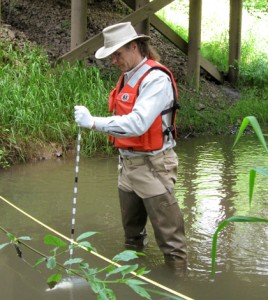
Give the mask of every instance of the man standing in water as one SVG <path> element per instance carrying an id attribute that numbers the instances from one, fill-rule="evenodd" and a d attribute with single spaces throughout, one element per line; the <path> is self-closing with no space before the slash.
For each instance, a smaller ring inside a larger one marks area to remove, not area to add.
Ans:
<path id="1" fill-rule="evenodd" d="M 183 218 L 174 193 L 174 186 L 177 178 L 178 158 L 173 149 L 176 144 L 175 139 L 175 111 L 177 107 L 177 88 L 171 72 L 157 61 L 159 57 L 155 50 L 149 45 L 149 36 L 137 34 L 130 22 L 109 26 L 103 30 L 104 46 L 97 50 L 95 55 L 98 60 L 110 56 L 112 63 L 121 70 L 122 74 L 114 90 L 111 91 L 109 99 L 109 110 L 114 113 L 112 117 L 93 117 L 85 106 L 75 106 L 75 120 L 79 126 L 108 134 L 111 141 L 119 150 L 119 171 L 118 186 L 122 220 L 125 236 L 125 244 L 126 248 L 141 250 L 147 243 L 146 224 L 148 216 L 153 228 L 156 241 L 163 254 L 166 263 L 177 268 L 185 267 L 187 262 L 186 243 Z"/>

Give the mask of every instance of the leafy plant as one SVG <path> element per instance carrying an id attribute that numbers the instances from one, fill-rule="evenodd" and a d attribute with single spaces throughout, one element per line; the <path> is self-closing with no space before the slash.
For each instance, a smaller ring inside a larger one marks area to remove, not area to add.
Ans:
<path id="1" fill-rule="evenodd" d="M 143 287 L 146 283 L 137 277 L 148 273 L 150 272 L 143 267 L 140 268 L 138 264 L 133 264 L 119 265 L 119 262 L 128 262 L 144 255 L 143 253 L 129 250 L 126 250 L 114 256 L 110 264 L 102 268 L 96 268 L 92 267 L 82 258 L 77 257 L 68 259 L 63 263 L 58 262 L 60 257 L 71 249 L 79 248 L 86 249 L 87 252 L 96 251 L 89 241 L 85 240 L 96 233 L 94 232 L 86 232 L 77 237 L 73 244 L 69 245 L 61 239 L 52 235 L 46 235 L 44 238 L 44 244 L 53 247 L 50 251 L 50 255 L 46 255 L 40 252 L 26 244 L 22 241 L 31 240 L 29 236 L 24 236 L 17 238 L 12 234 L 6 231 L 4 228 L 0 227 L 1 230 L 5 232 L 9 239 L 9 241 L 0 245 L 0 250 L 1 250 L 10 245 L 14 245 L 16 249 L 18 256 L 22 258 L 22 253 L 20 246 L 22 245 L 41 256 L 38 260 L 35 261 L 33 268 L 37 268 L 41 264 L 45 264 L 46 268 L 54 272 L 48 277 L 47 282 L 50 289 L 55 287 L 62 281 L 64 273 L 65 273 L 72 278 L 73 276 L 84 279 L 89 285 L 91 289 L 97 296 L 97 300 L 115 300 L 116 296 L 114 292 L 110 287 L 112 285 L 124 284 L 130 288 L 142 298 L 151 299 L 151 297 L 148 291 L 163 296 L 169 296 L 169 299 L 175 299 L 179 300 L 181 298 L 157 291 L 147 289 Z M 122 278 L 117 278 L 119 274 Z"/>
<path id="2" fill-rule="evenodd" d="M 212 264 L 211 269 L 213 274 L 215 271 L 216 252 L 218 236 L 219 232 L 223 230 L 229 223 L 234 222 L 247 222 L 252 223 L 261 222 L 268 223 L 268 219 L 261 218 L 249 216 L 233 216 L 226 219 L 221 222 L 218 227 L 213 236 L 212 247 Z M 244 118 L 241 125 L 233 146 L 234 147 L 237 143 L 240 138 L 248 125 L 250 123 L 260 142 L 267 154 L 268 153 L 268 149 L 265 141 L 264 136 L 257 120 L 254 116 L 249 116 Z M 252 201 L 256 175 L 258 173 L 268 177 L 268 171 L 262 168 L 257 167 L 250 170 L 249 179 L 249 205 L 251 205 Z"/>
<path id="3" fill-rule="evenodd" d="M 241 125 L 235 141 L 233 147 L 237 144 L 238 141 L 241 137 L 244 131 L 248 125 L 250 123 L 259 140 L 260 143 L 263 147 L 267 154 L 268 154 L 268 150 L 264 136 L 257 120 L 254 116 L 247 116 L 249 117 L 245 117 Z M 250 170 L 249 187 L 249 202 L 251 206 L 253 196 L 254 185 L 255 181 L 256 173 L 259 173 L 265 176 L 268 176 L 268 171 L 261 168 L 257 167 Z"/>
<path id="4" fill-rule="evenodd" d="M 46 235 L 44 238 L 44 244 L 52 246 L 51 255 L 45 255 L 36 250 L 34 251 L 43 256 L 34 263 L 33 267 L 37 268 L 40 264 L 45 263 L 47 268 L 51 270 L 59 269 L 57 273 L 53 273 L 47 280 L 49 287 L 52 288 L 56 286 L 63 278 L 63 273 L 59 270 L 63 269 L 67 274 L 71 276 L 75 275 L 85 279 L 90 286 L 93 292 L 97 294 L 99 299 L 117 299 L 114 293 L 108 286 L 112 284 L 125 284 L 141 296 L 151 300 L 151 297 L 141 285 L 146 284 L 142 281 L 133 278 L 137 275 L 130 274 L 134 271 L 139 275 L 147 274 L 149 271 L 145 270 L 145 268 L 139 268 L 138 264 L 130 265 L 126 265 L 118 267 L 112 264 L 100 269 L 94 268 L 90 268 L 89 264 L 85 262 L 83 258 L 71 258 L 67 260 L 62 264 L 58 263 L 58 258 L 63 254 L 69 251 L 69 247 L 77 248 L 82 246 L 87 248 L 88 252 L 95 250 L 88 241 L 83 240 L 95 233 L 87 232 L 79 236 L 76 240 L 75 245 L 68 246 L 66 242 L 56 236 L 50 235 Z M 0 251 L 9 245 L 14 245 L 20 257 L 22 257 L 22 252 L 20 249 L 20 245 L 26 245 L 21 241 L 26 240 L 31 240 L 31 237 L 22 237 L 16 238 L 13 234 L 6 232 L 10 242 L 0 244 Z M 119 262 L 126 262 L 135 259 L 144 254 L 133 251 L 127 250 L 115 256 L 112 260 L 115 264 Z M 122 279 L 107 280 L 115 274 L 121 274 Z M 105 273 L 104 280 L 98 277 Z M 81 241 L 80 244 L 76 241 Z"/>
<path id="5" fill-rule="evenodd" d="M 245 0 L 243 1 L 243 5 L 249 12 L 253 13 L 257 11 L 268 12 L 268 8 L 267 1 L 265 0 Z"/>

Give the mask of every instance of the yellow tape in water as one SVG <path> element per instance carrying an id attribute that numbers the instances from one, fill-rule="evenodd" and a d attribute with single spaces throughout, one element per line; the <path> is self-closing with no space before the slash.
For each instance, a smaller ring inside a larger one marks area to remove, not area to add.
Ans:
<path id="1" fill-rule="evenodd" d="M 89 250 L 84 246 L 69 238 L 45 224 L 24 211 L 0 195 L 0 199 L 2 200 L 9 205 L 32 220 L 50 231 L 64 239 L 76 245 L 80 248 L 87 251 Z M 152 280 L 144 276 L 136 274 L 135 272 L 131 272 L 132 274 L 145 281 L 172 294 L 182 298 L 182 299 L 189 300 L 193 300 L 193 299 L 167 287 Z M 121 267 L 121 265 L 116 263 L 113 261 L 93 251 L 90 251 L 90 253 L 109 263 L 118 267 Z"/>

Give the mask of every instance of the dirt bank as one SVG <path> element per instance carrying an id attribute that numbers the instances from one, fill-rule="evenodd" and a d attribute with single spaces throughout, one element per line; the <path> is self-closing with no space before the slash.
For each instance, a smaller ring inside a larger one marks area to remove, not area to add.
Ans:
<path id="1" fill-rule="evenodd" d="M 43 47 L 51 62 L 70 50 L 70 35 L 71 13 L 70 1 L 58 0 L 19 0 L 13 1 L 7 0 L 3 0 L 2 9 L 2 17 L 5 24 L 11 25 L 10 30 L 14 33 L 8 34 L 13 36 L 13 41 L 18 38 L 21 40 L 26 39 Z M 100 0 L 88 5 L 88 25 L 87 38 L 91 37 L 101 32 L 103 28 L 119 21 L 131 11 L 120 1 L 112 0 L 100 1 Z M 169 67 L 172 71 L 178 83 L 180 89 L 195 93 L 188 86 L 186 82 L 187 64 L 187 56 L 175 47 L 156 31 L 152 27 L 151 30 L 152 44 L 160 54 L 162 63 Z M 203 108 L 209 102 L 213 105 L 217 106 L 217 99 L 234 102 L 240 95 L 227 84 L 223 85 L 216 85 L 202 69 L 201 74 L 201 88 L 200 92 L 203 99 L 203 104 L 197 105 L 197 109 Z M 93 54 L 88 59 L 89 64 L 99 65 L 103 62 L 96 61 Z"/>

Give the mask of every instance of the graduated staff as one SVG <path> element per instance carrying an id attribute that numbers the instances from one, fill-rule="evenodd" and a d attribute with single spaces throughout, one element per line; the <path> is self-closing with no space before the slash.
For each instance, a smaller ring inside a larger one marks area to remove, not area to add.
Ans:
<path id="1" fill-rule="evenodd" d="M 110 56 L 112 63 L 121 70 L 122 74 L 115 88 L 111 91 L 109 99 L 109 110 L 114 114 L 109 117 L 101 117 L 93 116 L 85 106 L 75 106 L 75 120 L 79 126 L 108 134 L 113 144 L 119 151 L 119 167 L 118 188 L 122 219 L 125 236 L 125 247 L 139 250 L 147 244 L 146 224 L 148 216 L 152 225 L 156 241 L 164 256 L 165 262 L 169 265 L 178 267 L 185 266 L 187 261 L 186 243 L 183 217 L 174 193 L 174 187 L 177 178 L 178 160 L 177 156 L 173 149 L 176 144 L 174 136 L 175 124 L 175 111 L 177 103 L 177 88 L 171 72 L 158 62 L 159 56 L 149 43 L 150 37 L 136 32 L 130 22 L 126 22 L 110 26 L 103 30 L 104 46 L 97 50 L 95 55 L 98 60 Z"/>

